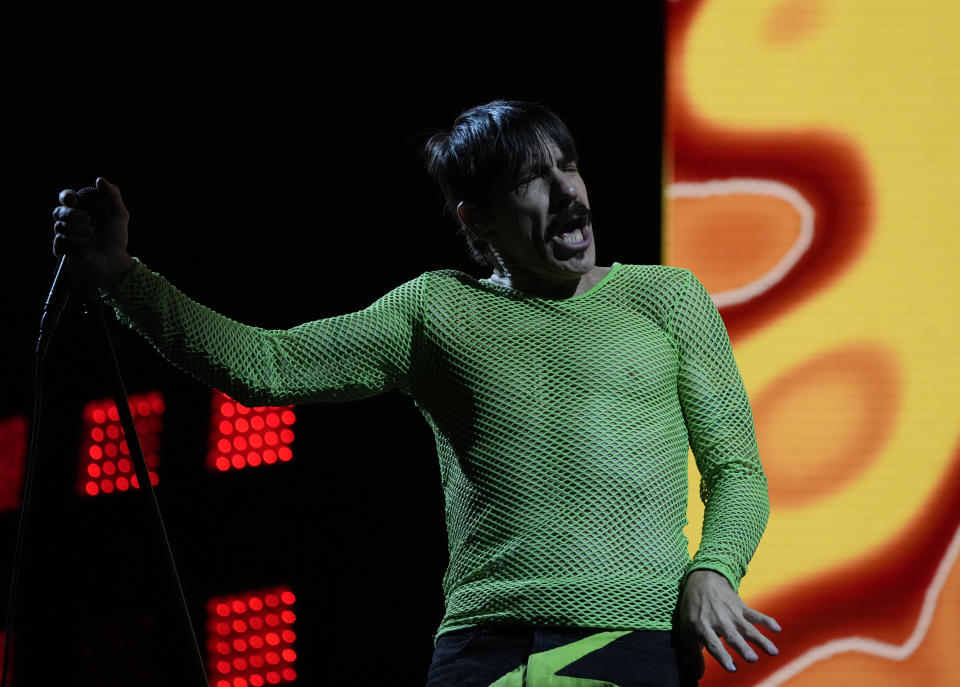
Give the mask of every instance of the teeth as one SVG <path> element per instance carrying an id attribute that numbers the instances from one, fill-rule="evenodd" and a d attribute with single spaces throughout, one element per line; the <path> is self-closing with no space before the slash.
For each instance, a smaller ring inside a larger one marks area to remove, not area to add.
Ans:
<path id="1" fill-rule="evenodd" d="M 570 243 L 577 243 L 583 241 L 583 235 L 581 229 L 577 229 L 572 232 L 564 234 L 560 237 L 563 242 Z"/>

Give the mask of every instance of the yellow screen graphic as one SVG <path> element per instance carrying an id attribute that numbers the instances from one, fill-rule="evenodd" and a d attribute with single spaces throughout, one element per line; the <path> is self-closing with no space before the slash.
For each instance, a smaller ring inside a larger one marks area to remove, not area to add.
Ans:
<path id="1" fill-rule="evenodd" d="M 775 616 L 785 629 L 776 639 L 782 653 L 729 675 L 711 665 L 702 685 L 952 685 L 960 683 L 960 368 L 960 3 L 951 1 L 828 0 L 676 0 L 669 3 L 667 47 L 667 115 L 664 264 L 691 268 L 709 289 L 727 324 L 755 413 L 759 447 L 769 479 L 772 507 L 769 525 L 741 589 L 747 604 Z M 692 470 L 690 548 L 698 546 L 701 513 Z"/>

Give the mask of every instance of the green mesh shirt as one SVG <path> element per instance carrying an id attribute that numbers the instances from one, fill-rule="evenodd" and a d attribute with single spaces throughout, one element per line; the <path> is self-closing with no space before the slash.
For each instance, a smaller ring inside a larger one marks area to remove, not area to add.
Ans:
<path id="1" fill-rule="evenodd" d="M 605 278 L 586 293 L 566 299 L 545 299 L 452 270 L 428 272 L 401 285 L 361 311 L 314 321 L 286 330 L 267 330 L 237 323 L 190 300 L 162 278 L 139 263 L 108 296 L 122 322 L 128 323 L 175 365 L 244 404 L 254 406 L 359 399 L 394 388 L 411 397 L 434 432 L 445 501 L 449 564 L 442 581 L 447 610 L 436 633 L 492 622 L 616 629 L 669 629 L 683 576 L 695 567 L 717 570 L 737 589 L 766 524 L 769 510 L 766 481 L 759 459 L 751 409 L 724 324 L 703 285 L 689 270 L 664 266 L 614 264 Z M 701 495 L 706 503 L 701 547 L 691 562 L 685 538 L 688 446 L 692 447 L 701 475 Z"/>

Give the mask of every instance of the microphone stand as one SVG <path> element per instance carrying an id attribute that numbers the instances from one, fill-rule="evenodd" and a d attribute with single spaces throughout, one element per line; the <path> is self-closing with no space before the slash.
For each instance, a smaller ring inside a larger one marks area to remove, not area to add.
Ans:
<path id="1" fill-rule="evenodd" d="M 102 310 L 99 294 L 95 289 L 89 289 L 84 298 L 84 313 L 89 316 L 95 312 L 100 322 L 103 335 L 113 363 L 114 377 L 114 398 L 145 505 L 155 521 L 165 550 L 168 570 L 175 584 L 181 602 L 179 606 L 184 626 L 191 640 L 196 671 L 196 686 L 208 687 L 208 679 L 204 662 L 175 563 L 174 558 L 138 436 L 114 348 Z M 24 490 L 19 516 L 11 582 L 8 599 L 6 626 L 7 637 L 4 643 L 2 672 L 0 676 L 0 687 L 7 687 L 15 606 L 30 500 L 38 459 L 38 453 L 43 370 L 48 345 L 68 296 L 65 294 L 60 308 L 54 313 L 55 317 L 49 323 L 45 307 L 36 354 L 34 411 Z M 61 262 L 57 271 L 57 278 L 65 271 L 69 259 L 65 257 Z"/>

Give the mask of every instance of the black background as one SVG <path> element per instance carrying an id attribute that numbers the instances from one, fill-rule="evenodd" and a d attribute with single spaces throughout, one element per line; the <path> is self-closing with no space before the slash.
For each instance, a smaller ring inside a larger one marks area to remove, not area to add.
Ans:
<path id="1" fill-rule="evenodd" d="M 242 322 L 272 328 L 355 310 L 425 270 L 452 267 L 486 277 L 468 258 L 419 159 L 419 148 L 432 131 L 448 126 L 461 109 L 499 97 L 542 101 L 566 120 L 576 136 L 594 215 L 599 262 L 659 263 L 664 7 L 655 1 L 632 6 L 629 16 L 549 7 L 449 5 L 441 11 L 377 8 L 289 10 L 278 4 L 182 7 L 131 4 L 122 10 L 37 5 L 5 13 L 5 136 L 3 388 L 0 417 L 32 412 L 35 326 L 53 271 L 51 214 L 61 188 L 90 185 L 101 174 L 120 186 L 132 215 L 130 251 L 195 299 Z M 440 583 L 446 558 L 443 506 L 431 433 L 411 403 L 397 393 L 349 404 L 299 407 L 292 463 L 214 475 L 204 469 L 210 390 L 169 367 L 140 340 L 110 322 L 129 393 L 161 388 L 167 402 L 158 494 L 201 645 L 205 646 L 205 600 L 214 596 L 286 583 L 296 592 L 298 684 L 422 685 L 443 609 Z M 82 405 L 111 395 L 105 348 L 94 322 L 72 304 L 49 352 L 40 459 L 16 621 L 15 684 L 190 684 L 189 653 L 153 524 L 144 514 L 138 493 L 79 499 L 74 492 Z M 4 586 L 9 578 L 17 514 L 0 514 Z"/>

